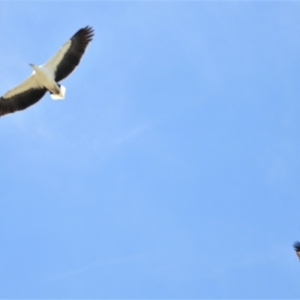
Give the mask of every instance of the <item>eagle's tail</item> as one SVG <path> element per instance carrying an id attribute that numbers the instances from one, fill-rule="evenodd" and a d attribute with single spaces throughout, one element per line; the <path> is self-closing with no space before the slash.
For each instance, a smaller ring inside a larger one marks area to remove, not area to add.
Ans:
<path id="1" fill-rule="evenodd" d="M 50 94 L 50 95 L 53 100 L 63 100 L 65 97 L 66 88 L 62 85 L 60 85 L 60 92 L 57 94 Z"/>

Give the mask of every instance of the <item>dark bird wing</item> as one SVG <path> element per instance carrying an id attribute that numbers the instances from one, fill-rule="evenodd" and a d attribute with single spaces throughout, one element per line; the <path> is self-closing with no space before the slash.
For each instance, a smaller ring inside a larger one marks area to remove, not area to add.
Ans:
<path id="1" fill-rule="evenodd" d="M 70 40 L 67 41 L 50 60 L 46 62 L 43 66 L 49 70 L 54 73 L 54 80 L 58 82 L 67 77 L 76 67 L 79 63 L 85 51 L 87 46 L 92 39 L 94 32 L 92 27 L 86 26 L 75 33 Z"/>
<path id="2" fill-rule="evenodd" d="M 0 116 L 22 110 L 36 103 L 43 97 L 47 90 L 44 88 L 39 86 L 36 81 L 34 76 L 31 75 L 30 77 L 14 88 L 9 91 L 0 98 Z"/>
<path id="3" fill-rule="evenodd" d="M 300 242 L 298 241 L 297 241 L 293 244 L 294 250 L 295 250 L 298 257 L 300 260 Z"/>

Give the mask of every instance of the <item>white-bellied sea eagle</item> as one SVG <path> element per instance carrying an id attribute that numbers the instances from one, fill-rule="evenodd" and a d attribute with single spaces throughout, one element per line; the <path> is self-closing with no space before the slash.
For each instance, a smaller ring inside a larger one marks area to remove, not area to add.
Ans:
<path id="1" fill-rule="evenodd" d="M 75 69 L 79 62 L 94 34 L 92 27 L 86 26 L 75 33 L 58 51 L 53 57 L 44 64 L 40 66 L 30 64 L 33 70 L 33 72 L 30 77 L 14 88 L 10 90 L 0 98 L 0 116 L 22 110 L 36 103 L 49 91 L 52 99 L 64 99 L 66 88 L 58 83 L 65 78 Z"/>

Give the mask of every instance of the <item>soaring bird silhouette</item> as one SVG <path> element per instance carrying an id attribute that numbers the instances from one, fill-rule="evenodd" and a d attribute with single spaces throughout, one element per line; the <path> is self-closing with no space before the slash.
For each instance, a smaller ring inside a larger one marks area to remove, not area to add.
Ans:
<path id="1" fill-rule="evenodd" d="M 0 116 L 22 110 L 36 103 L 49 91 L 52 99 L 64 99 L 66 88 L 58 83 L 68 76 L 76 67 L 79 63 L 86 49 L 94 34 L 92 27 L 87 26 L 77 31 L 57 52 L 57 53 L 44 64 L 40 66 L 30 64 L 33 70 L 33 72 L 30 77 L 14 88 L 10 90 L 0 98 Z"/>

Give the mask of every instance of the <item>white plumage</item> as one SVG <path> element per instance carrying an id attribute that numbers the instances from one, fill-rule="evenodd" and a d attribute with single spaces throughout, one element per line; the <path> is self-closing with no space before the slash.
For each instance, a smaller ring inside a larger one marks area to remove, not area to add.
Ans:
<path id="1" fill-rule="evenodd" d="M 53 100 L 64 99 L 66 88 L 58 83 L 68 76 L 76 67 L 79 63 L 81 58 L 84 53 L 87 46 L 94 35 L 92 27 L 87 26 L 78 31 L 59 49 L 57 53 L 44 64 L 40 66 L 29 64 L 33 68 L 33 72 L 30 77 L 14 88 L 3 95 L 0 99 L 0 116 L 17 111 L 22 110 L 36 103 L 49 91 Z"/>

